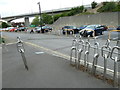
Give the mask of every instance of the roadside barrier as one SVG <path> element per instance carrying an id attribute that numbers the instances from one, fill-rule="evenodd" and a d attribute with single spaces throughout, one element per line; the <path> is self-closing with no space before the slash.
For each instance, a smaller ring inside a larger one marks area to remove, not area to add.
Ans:
<path id="1" fill-rule="evenodd" d="M 120 46 L 118 46 L 120 42 L 118 39 L 116 46 L 111 47 L 110 44 L 110 39 L 106 40 L 105 46 L 104 44 L 100 49 L 99 43 L 97 39 L 97 37 L 93 37 L 94 39 L 94 44 L 91 42 L 90 44 L 89 35 L 86 41 L 83 40 L 81 36 L 79 36 L 79 38 L 75 36 L 74 41 L 73 39 L 72 44 L 70 59 L 70 64 L 74 63 L 74 66 L 78 68 L 77 69 L 83 70 L 84 71 L 88 71 L 86 72 L 90 71 L 90 74 L 96 77 L 97 76 L 104 81 L 109 82 L 109 80 L 114 87 L 119 86 L 118 79 L 119 72 L 117 70 L 117 65 L 120 60 L 119 56 L 120 54 Z M 113 76 L 111 75 L 113 77 L 112 79 L 106 75 L 109 75 L 107 74 L 107 70 L 111 71 L 108 68 L 107 61 L 110 61 L 108 60 L 113 60 L 114 62 L 113 69 L 114 67 L 113 72 Z M 102 69 L 103 71 L 102 73 L 98 73 L 97 70 L 97 68 L 99 68 L 98 62 L 100 55 L 103 59 L 103 64 L 104 64 Z M 95 49 L 92 51 L 94 51 L 92 64 L 89 60 L 89 57 L 92 57 L 88 54 L 90 54 L 91 49 Z M 73 57 L 73 53 L 74 51 L 74 56 L 76 57 Z M 118 52 L 115 51 L 117 50 Z M 83 55 L 83 59 L 82 57 Z"/>
<path id="2" fill-rule="evenodd" d="M 84 63 L 85 69 L 84 67 L 85 71 L 87 70 L 88 72 L 89 62 L 88 64 L 89 60 L 88 61 L 89 57 L 90 50 L 90 46 L 89 37 L 91 36 L 88 36 L 88 38 L 86 42 L 85 43 L 85 48 L 84 59 Z M 87 67 L 86 65 L 87 62 Z"/>
<path id="3" fill-rule="evenodd" d="M 114 83 L 113 81 L 113 86 L 116 87 L 116 82 L 118 82 L 117 79 L 117 62 L 119 62 L 120 60 L 120 58 L 117 57 L 120 55 L 114 56 L 113 57 L 113 53 L 115 50 L 116 49 L 117 49 L 119 53 L 120 49 L 120 47 L 116 45 L 116 46 L 113 47 L 111 52 L 110 57 L 113 61 L 114 59 L 114 73 L 113 77 Z"/>
<path id="4" fill-rule="evenodd" d="M 95 75 L 96 71 L 96 66 L 98 61 L 99 53 L 99 44 L 96 40 L 96 36 L 94 39 L 94 54 L 92 66 L 92 74 Z"/>
<path id="5" fill-rule="evenodd" d="M 106 44 L 102 46 L 101 51 L 101 56 L 103 57 L 104 61 L 104 74 L 103 79 L 105 82 L 106 78 L 106 74 L 107 64 L 107 59 L 109 58 L 111 50 L 111 47 L 109 46 L 110 42 L 109 38 L 106 42 Z M 108 50 L 108 53 L 105 53 L 104 50 Z"/>
<path id="6" fill-rule="evenodd" d="M 80 65 L 81 61 L 80 63 L 81 57 L 81 55 L 84 49 L 84 41 L 83 41 L 81 36 L 79 36 L 78 44 L 77 49 L 77 54 L 78 52 L 77 56 L 78 54 L 78 58 L 77 62 L 78 60 L 77 68 L 80 68 Z M 80 49 L 80 44 L 82 47 Z"/>
<path id="7" fill-rule="evenodd" d="M 72 65 L 76 65 L 77 63 L 77 59 L 76 61 L 77 58 L 77 37 L 75 35 L 74 41 L 73 39 L 72 45 L 70 57 L 70 64 Z M 76 64 L 72 64 L 73 58 L 73 53 L 74 51 L 74 56 L 75 56 L 74 60 L 76 60 L 74 61 L 75 63 Z"/>
<path id="8" fill-rule="evenodd" d="M 23 43 L 23 41 L 19 38 L 21 37 L 17 37 L 17 42 L 16 47 L 17 45 L 17 51 L 21 54 L 25 68 L 28 70 L 28 67 L 26 59 L 25 54 L 24 55 L 25 49 Z"/>

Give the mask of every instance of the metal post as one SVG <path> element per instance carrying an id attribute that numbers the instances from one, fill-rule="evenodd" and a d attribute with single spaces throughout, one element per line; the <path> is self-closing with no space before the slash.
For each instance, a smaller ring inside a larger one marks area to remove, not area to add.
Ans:
<path id="1" fill-rule="evenodd" d="M 115 49 L 117 49 L 119 53 L 120 47 L 118 46 L 114 46 L 112 49 L 110 56 L 111 59 L 114 60 L 114 73 L 113 77 L 114 83 L 113 81 L 113 86 L 116 87 L 117 79 L 116 81 L 117 77 L 117 62 L 119 62 L 120 60 L 120 58 L 119 58 L 116 56 L 113 57 L 113 53 Z"/>
<path id="2" fill-rule="evenodd" d="M 96 40 L 96 36 L 94 39 L 94 54 L 92 67 L 92 74 L 95 75 L 96 71 L 96 66 L 98 61 L 99 53 L 99 44 Z"/>
<path id="3" fill-rule="evenodd" d="M 73 39 L 72 46 L 70 56 L 70 63 L 72 66 L 72 57 L 73 59 L 72 55 L 73 57 L 73 51 L 75 51 L 75 66 L 76 64 L 77 52 L 77 40 L 75 35 L 74 41 Z"/>
<path id="4" fill-rule="evenodd" d="M 42 31 L 42 22 L 41 13 L 41 9 L 40 2 L 36 3 L 39 5 L 39 9 L 40 19 L 41 25 L 40 26 Z"/>
<path id="5" fill-rule="evenodd" d="M 88 61 L 90 49 L 90 45 L 89 38 L 91 36 L 88 36 L 88 39 L 85 43 L 85 48 L 84 61 L 84 68 L 85 66 L 84 70 L 86 71 L 86 67 L 88 72 L 88 65 L 89 67 Z M 86 65 L 87 62 L 87 67 Z"/>
<path id="6" fill-rule="evenodd" d="M 17 42 L 16 46 L 17 44 L 17 49 L 20 54 L 21 52 L 21 54 L 25 68 L 28 70 L 28 67 L 25 55 L 24 53 L 25 51 L 23 44 L 23 41 L 19 38 L 21 37 L 17 37 L 18 42 Z"/>
<path id="7" fill-rule="evenodd" d="M 82 53 L 84 49 L 84 42 L 81 37 L 80 35 L 79 39 L 77 49 L 78 47 L 78 63 L 77 67 L 79 70 L 80 66 L 80 61 Z M 82 46 L 80 49 L 79 46 Z"/>
<path id="8" fill-rule="evenodd" d="M 111 50 L 111 47 L 109 46 L 110 42 L 109 38 L 106 42 L 106 44 L 102 46 L 101 50 L 101 54 L 104 59 L 104 72 L 103 79 L 105 82 L 106 78 L 106 74 L 107 62 L 108 57 L 109 58 Z M 103 52 L 106 50 L 104 49 L 108 50 L 108 53 L 107 54 Z"/>

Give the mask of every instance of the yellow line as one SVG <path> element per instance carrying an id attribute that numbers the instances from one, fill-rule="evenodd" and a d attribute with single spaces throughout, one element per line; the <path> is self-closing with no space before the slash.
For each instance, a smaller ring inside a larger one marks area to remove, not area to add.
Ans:
<path id="1" fill-rule="evenodd" d="M 54 51 L 50 49 L 37 45 L 33 43 L 27 42 L 24 43 L 31 45 L 35 47 L 37 47 L 41 49 L 46 51 L 47 52 L 51 52 L 49 53 L 55 54 L 59 56 L 68 60 L 70 60 L 70 56 L 66 55 L 56 51 Z M 104 67 L 97 65 L 96 64 L 97 67 L 103 70 L 104 68 Z M 113 74 L 114 71 L 110 69 L 107 68 L 107 71 L 111 72 Z M 93 64 L 89 62 L 88 62 L 91 66 Z M 120 74 L 118 71 L 117 74 L 117 75 Z M 83 62 L 84 62 L 84 60 L 80 60 Z M 73 58 L 75 59 L 74 56 Z"/>
<path id="2" fill-rule="evenodd" d="M 56 54 L 63 57 L 63 58 L 68 59 L 70 58 L 70 56 L 60 53 L 56 51 L 54 51 L 50 49 L 37 45 L 29 42 L 24 42 L 27 44 L 31 45 L 35 47 L 37 47 L 41 49 L 47 51 L 45 52 L 49 52 L 55 54 Z"/>
<path id="3" fill-rule="evenodd" d="M 35 47 L 37 47 L 47 52 L 48 54 L 48 52 L 54 54 L 55 54 L 60 57 L 64 58 L 68 60 L 70 60 L 70 56 L 66 55 L 56 51 L 54 51 L 50 49 L 37 45 L 33 43 L 27 42 L 24 43 L 31 45 Z M 111 72 L 112 74 L 114 71 L 108 68 L 107 67 L 107 71 Z M 95 66 L 99 67 L 97 68 L 104 69 L 104 67 L 97 65 Z M 14 42 L 12 43 L 5 44 L 7 45 L 16 44 L 16 42 Z M 92 66 L 92 63 L 88 62 L 90 66 L 91 64 Z M 117 74 L 120 74 L 120 72 L 117 72 Z M 80 60 L 83 62 L 84 62 L 84 60 Z M 74 57 L 71 58 L 76 59 Z"/>

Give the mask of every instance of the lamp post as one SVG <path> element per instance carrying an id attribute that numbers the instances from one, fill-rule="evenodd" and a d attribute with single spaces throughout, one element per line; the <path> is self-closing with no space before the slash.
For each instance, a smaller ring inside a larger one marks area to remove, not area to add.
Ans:
<path id="1" fill-rule="evenodd" d="M 39 9 L 40 19 L 39 19 L 41 23 L 40 22 L 41 31 L 42 29 L 42 22 L 41 13 L 41 9 L 40 2 L 36 3 L 39 5 Z"/>

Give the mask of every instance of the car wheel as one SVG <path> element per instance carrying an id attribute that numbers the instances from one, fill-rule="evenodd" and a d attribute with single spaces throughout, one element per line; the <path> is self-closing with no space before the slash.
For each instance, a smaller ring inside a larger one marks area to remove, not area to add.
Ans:
<path id="1" fill-rule="evenodd" d="M 84 38 L 85 37 L 89 36 L 87 35 L 87 31 L 85 30 L 83 34 Z"/>

